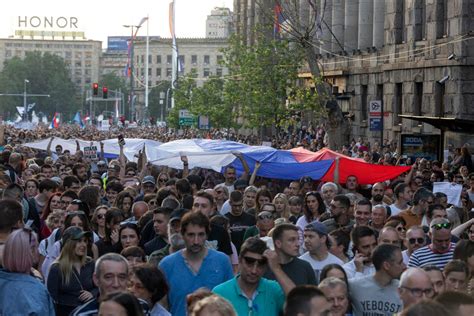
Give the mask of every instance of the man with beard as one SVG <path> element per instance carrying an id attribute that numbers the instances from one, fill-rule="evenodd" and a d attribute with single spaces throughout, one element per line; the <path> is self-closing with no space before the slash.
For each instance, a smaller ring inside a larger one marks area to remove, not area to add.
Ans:
<path id="1" fill-rule="evenodd" d="M 353 229 L 351 233 L 351 240 L 354 246 L 354 259 L 343 265 L 343 267 L 346 272 L 348 279 L 357 278 L 364 277 L 362 276 L 372 275 L 375 271 L 374 267 L 372 263 L 372 254 L 377 245 L 377 241 L 375 231 L 369 227 L 365 226 L 358 226 Z"/>
<path id="2" fill-rule="evenodd" d="M 80 180 L 81 184 L 81 186 L 85 185 L 87 181 L 89 178 L 89 176 L 85 165 L 81 163 L 76 163 L 73 167 L 72 172 L 73 170 L 73 175 L 74 175 Z"/>
<path id="3" fill-rule="evenodd" d="M 205 248 L 205 244 L 209 231 L 210 224 L 208 218 L 200 212 L 191 212 L 184 215 L 181 222 L 181 232 L 185 245 L 185 249 L 174 253 L 164 258 L 159 265 L 165 275 L 170 288 L 168 295 L 168 299 L 170 303 L 170 311 L 172 315 L 185 316 L 186 312 L 185 308 L 187 295 L 202 287 L 210 289 L 232 278 L 233 274 L 232 268 L 229 259 L 226 255 L 214 250 Z"/>
<path id="4" fill-rule="evenodd" d="M 257 237 L 251 237 L 245 241 L 241 248 L 239 259 L 239 267 L 240 273 L 232 279 L 215 287 L 212 291 L 226 299 L 232 304 L 238 315 L 278 315 L 282 310 L 286 295 L 295 285 L 283 271 L 275 252 L 267 250 L 266 243 Z M 262 277 L 268 266 L 273 272 L 277 281 L 269 280 Z"/>
<path id="5" fill-rule="evenodd" d="M 400 248 L 394 245 L 384 244 L 379 246 L 373 251 L 372 260 L 376 271 L 375 274 L 356 279 L 349 280 L 349 284 L 351 300 L 354 315 L 364 315 L 368 314 L 387 315 L 392 315 L 402 310 L 402 303 L 398 295 L 399 279 L 402 272 L 406 269 L 401 252 Z"/>
<path id="6" fill-rule="evenodd" d="M 372 186 L 371 193 L 372 199 L 370 200 L 372 204 L 373 205 L 384 204 L 383 201 L 385 189 L 385 187 L 384 183 L 378 182 Z"/>

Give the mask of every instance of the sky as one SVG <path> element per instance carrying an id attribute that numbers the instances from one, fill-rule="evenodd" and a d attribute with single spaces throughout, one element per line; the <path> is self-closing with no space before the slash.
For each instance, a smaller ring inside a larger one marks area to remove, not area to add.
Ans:
<path id="1" fill-rule="evenodd" d="M 134 0 L 130 1 L 120 0 L 79 0 L 75 1 L 67 0 L 16 0 L 8 1 L 8 5 L 4 5 L 0 11 L 0 37 L 5 38 L 14 35 L 15 30 L 19 29 L 18 24 L 19 16 L 29 19 L 34 16 L 42 17 L 65 17 L 69 19 L 73 17 L 77 18 L 77 29 L 69 29 L 73 31 L 84 31 L 87 39 L 98 40 L 103 42 L 102 46 L 105 48 L 107 44 L 107 36 L 128 36 L 132 31 L 122 25 L 138 25 L 143 17 L 149 16 L 149 36 L 170 37 L 168 17 L 168 7 L 171 0 Z M 205 37 L 205 28 L 206 18 L 214 7 L 227 7 L 232 10 L 233 0 L 175 0 L 176 6 L 176 37 Z M 146 23 L 145 23 L 137 35 L 146 36 Z M 26 29 L 23 25 L 22 29 Z"/>

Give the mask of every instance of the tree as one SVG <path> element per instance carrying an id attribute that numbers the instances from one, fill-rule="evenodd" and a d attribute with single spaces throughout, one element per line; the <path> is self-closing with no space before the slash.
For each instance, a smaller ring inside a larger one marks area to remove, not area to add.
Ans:
<path id="1" fill-rule="evenodd" d="M 331 92 L 331 88 L 328 83 L 317 79 L 321 77 L 321 73 L 315 48 L 319 48 L 316 44 L 319 40 L 319 31 L 325 23 L 321 8 L 322 0 L 275 0 L 273 5 L 269 5 L 268 0 L 257 0 L 257 4 L 261 9 L 261 11 L 268 19 L 273 20 L 274 14 L 274 5 L 278 5 L 280 9 L 282 17 L 286 22 L 279 26 L 288 37 L 303 49 L 308 66 L 315 81 L 315 88 L 318 95 L 326 98 L 324 107 L 326 111 L 328 120 L 326 128 L 329 138 L 329 147 L 333 149 L 338 149 L 348 141 L 348 126 L 347 122 L 344 118 L 340 107 Z"/>
<path id="2" fill-rule="evenodd" d="M 238 106 L 238 114 L 243 120 L 245 127 L 256 128 L 264 126 L 274 126 L 277 138 L 281 128 L 288 126 L 292 112 L 307 110 L 318 111 L 320 96 L 309 87 L 297 85 L 298 71 L 302 66 L 304 54 L 300 47 L 293 45 L 287 40 L 271 40 L 264 36 L 264 32 L 257 32 L 255 34 L 257 41 L 252 47 L 244 44 L 242 38 L 237 36 L 231 38 L 228 48 L 224 50 L 224 63 L 232 75 L 226 80 L 225 95 L 229 102 Z"/>
<path id="3" fill-rule="evenodd" d="M 158 85 L 152 88 L 149 94 L 149 101 L 148 99 L 149 104 L 148 111 L 150 116 L 161 119 L 163 115 L 163 120 L 166 118 L 168 109 L 170 105 L 171 93 L 171 81 L 161 81 Z M 164 98 L 162 98 L 160 94 L 163 94 Z"/>
<path id="4" fill-rule="evenodd" d="M 79 107 L 79 102 L 77 96 L 75 87 L 70 77 L 70 73 L 61 57 L 48 53 L 42 54 L 39 52 L 27 52 L 24 59 L 17 57 L 8 60 L 4 63 L 4 67 L 0 75 L 0 93 L 11 94 L 22 94 L 24 90 L 25 79 L 29 81 L 26 83 L 27 93 L 34 94 L 49 94 L 50 98 L 44 97 L 28 97 L 27 102 L 29 104 L 36 103 L 35 112 L 42 112 L 50 117 L 56 112 L 60 112 L 63 116 L 63 120 L 72 118 L 72 116 Z M 16 112 L 16 106 L 23 106 L 23 99 L 19 96 L 4 96 L 0 98 L 0 106 L 5 117 L 13 119 Z"/>

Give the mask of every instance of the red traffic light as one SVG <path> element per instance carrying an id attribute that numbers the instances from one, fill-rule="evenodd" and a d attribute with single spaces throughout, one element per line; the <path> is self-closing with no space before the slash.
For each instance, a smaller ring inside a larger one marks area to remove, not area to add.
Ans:
<path id="1" fill-rule="evenodd" d="M 93 96 L 97 96 L 98 94 L 98 90 L 99 86 L 98 83 L 94 83 L 92 84 L 93 92 Z"/>
<path id="2" fill-rule="evenodd" d="M 107 87 L 103 87 L 102 89 L 103 95 L 103 99 L 107 99 L 108 97 L 108 89 Z"/>

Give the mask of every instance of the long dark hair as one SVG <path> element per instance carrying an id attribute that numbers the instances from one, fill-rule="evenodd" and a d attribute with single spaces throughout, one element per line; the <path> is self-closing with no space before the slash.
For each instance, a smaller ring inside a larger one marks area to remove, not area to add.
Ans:
<path id="1" fill-rule="evenodd" d="M 320 193 L 315 191 L 310 191 L 305 194 L 304 201 L 303 209 L 304 215 L 308 223 L 312 222 L 314 220 L 313 215 L 307 206 L 307 199 L 309 196 L 313 196 L 317 199 L 318 203 L 318 212 L 319 216 L 326 212 L 326 207 Z"/>

